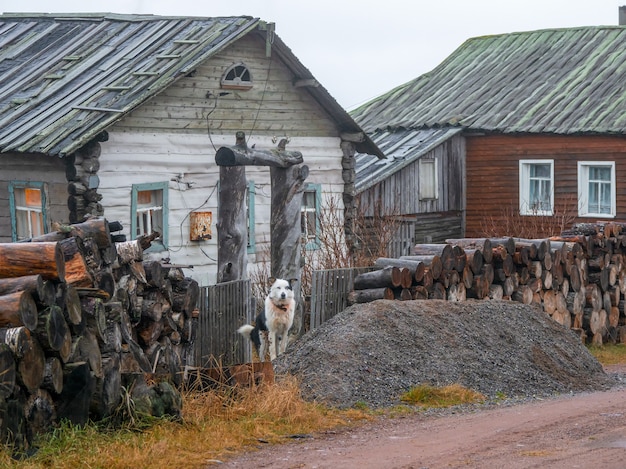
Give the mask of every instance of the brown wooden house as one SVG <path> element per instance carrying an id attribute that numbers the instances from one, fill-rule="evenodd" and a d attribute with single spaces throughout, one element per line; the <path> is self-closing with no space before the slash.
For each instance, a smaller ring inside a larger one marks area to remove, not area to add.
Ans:
<path id="1" fill-rule="evenodd" d="M 355 152 L 381 154 L 369 138 L 276 34 L 274 24 L 247 16 L 219 17 L 163 17 L 150 15 L 13 13 L 0 16 L 0 242 L 18 241 L 50 231 L 56 222 L 74 224 L 90 214 L 121 222 L 127 240 L 157 231 L 160 235 L 144 257 L 191 267 L 186 273 L 204 286 L 216 282 L 218 245 L 215 224 L 219 207 L 219 168 L 214 160 L 218 148 L 235 144 L 237 131 L 244 131 L 247 146 L 261 150 L 275 149 L 281 140 L 288 141 L 287 150 L 300 152 L 309 170 L 302 212 L 308 249 L 320 247 L 316 219 L 326 198 L 336 196 L 343 201 L 346 214 L 353 210 Z M 257 167 L 246 171 L 247 226 L 240 228 L 247 235 L 248 268 L 266 263 L 270 233 L 270 169 Z"/>
<path id="2" fill-rule="evenodd" d="M 626 25 L 542 30 L 471 38 L 432 71 L 396 88 L 353 111 L 352 115 L 386 154 L 388 159 L 377 161 L 366 155 L 357 156 L 357 194 L 371 206 L 401 207 L 400 214 L 416 221 L 416 242 L 422 242 L 430 235 L 433 241 L 459 237 L 514 236 L 531 233 L 537 237 L 553 234 L 575 222 L 626 221 L 626 68 Z M 440 219 L 436 226 L 422 223 L 423 219 Z M 419 161 L 436 159 L 437 164 L 423 163 L 420 170 Z M 374 176 L 371 168 L 377 166 L 381 169 Z M 397 194 L 411 202 L 405 204 Z"/>

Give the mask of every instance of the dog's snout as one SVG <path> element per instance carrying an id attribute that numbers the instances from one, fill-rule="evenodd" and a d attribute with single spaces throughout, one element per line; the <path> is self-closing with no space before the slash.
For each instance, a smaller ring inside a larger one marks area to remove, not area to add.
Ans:
<path id="1" fill-rule="evenodd" d="M 286 298 L 286 293 L 284 292 L 281 293 L 281 298 L 284 299 Z"/>

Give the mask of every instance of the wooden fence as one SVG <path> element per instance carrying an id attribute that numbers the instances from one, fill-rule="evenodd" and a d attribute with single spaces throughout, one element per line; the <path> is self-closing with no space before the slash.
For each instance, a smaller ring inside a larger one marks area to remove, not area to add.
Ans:
<path id="1" fill-rule="evenodd" d="M 353 288 L 353 283 L 354 279 L 358 274 L 372 270 L 369 266 L 362 268 L 349 268 L 314 271 L 312 275 L 311 303 L 310 326 L 311 330 L 317 327 L 346 308 L 348 304 L 347 299 L 349 293 Z"/>
<path id="2" fill-rule="evenodd" d="M 396 232 L 389 243 L 387 249 L 389 257 L 399 257 L 403 255 L 410 255 L 412 247 L 415 245 L 415 233 L 416 225 L 415 221 L 407 220 L 402 220 L 399 224 Z"/>
<path id="3" fill-rule="evenodd" d="M 243 324 L 252 324 L 255 314 L 254 299 L 251 292 L 250 280 L 240 280 L 200 288 L 198 328 L 195 341 L 194 366 L 207 367 L 245 363 L 251 361 L 252 355 L 250 342 L 246 340 L 235 331 Z M 372 270 L 372 267 L 363 267 L 313 271 L 312 282 L 310 328 L 313 329 L 345 309 L 349 292 L 353 289 L 353 281 L 358 274 Z"/>
<path id="4" fill-rule="evenodd" d="M 253 320 L 254 311 L 251 291 L 250 280 L 239 280 L 200 288 L 198 332 L 196 336 L 195 351 L 195 366 L 204 367 L 212 367 L 218 364 L 227 365 L 249 362 L 251 358 L 251 352 L 250 343 L 235 331 L 243 324 L 250 324 Z"/>

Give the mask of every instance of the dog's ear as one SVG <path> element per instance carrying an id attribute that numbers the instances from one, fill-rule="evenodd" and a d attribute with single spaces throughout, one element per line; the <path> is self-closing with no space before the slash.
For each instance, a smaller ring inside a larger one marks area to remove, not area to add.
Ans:
<path id="1" fill-rule="evenodd" d="M 291 278 L 293 279 L 288 279 L 289 285 L 290 283 L 290 288 L 292 288 L 293 290 L 294 284 L 298 282 L 298 279 L 296 278 Z"/>
<path id="2" fill-rule="evenodd" d="M 272 276 L 271 275 L 268 279 L 269 283 L 270 286 L 274 284 L 276 280 L 276 278 Z"/>

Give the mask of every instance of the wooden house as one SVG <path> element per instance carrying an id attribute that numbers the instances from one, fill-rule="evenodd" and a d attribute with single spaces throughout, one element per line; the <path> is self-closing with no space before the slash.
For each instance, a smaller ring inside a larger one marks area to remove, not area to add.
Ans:
<path id="1" fill-rule="evenodd" d="M 357 195 L 368 206 L 377 206 L 416 222 L 415 242 L 441 241 L 447 238 L 520 235 L 514 230 L 529 229 L 539 237 L 552 234 L 575 223 L 626 220 L 626 68 L 626 25 L 541 30 L 470 38 L 432 71 L 392 90 L 350 113 L 386 154 L 386 160 L 357 154 Z"/>
<path id="2" fill-rule="evenodd" d="M 307 247 L 317 248 L 316 218 L 326 198 L 337 196 L 345 212 L 353 211 L 355 153 L 382 154 L 346 111 L 329 94 L 277 35 L 273 24 L 248 16 L 206 18 L 105 14 L 10 14 L 0 15 L 0 242 L 13 242 L 48 232 L 57 223 L 75 223 L 92 214 L 122 223 L 127 240 L 155 232 L 161 234 L 144 256 L 194 268 L 184 272 L 204 286 L 215 282 L 218 239 L 215 227 L 219 205 L 219 170 L 214 158 L 219 147 L 234 145 L 237 131 L 244 132 L 248 148 L 275 149 L 278 141 L 287 140 L 287 150 L 300 151 L 309 170 L 302 211 Z M 270 236 L 270 170 L 253 166 L 246 171 L 247 221 L 249 268 L 264 260 Z"/>

